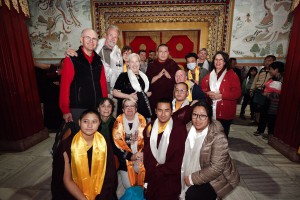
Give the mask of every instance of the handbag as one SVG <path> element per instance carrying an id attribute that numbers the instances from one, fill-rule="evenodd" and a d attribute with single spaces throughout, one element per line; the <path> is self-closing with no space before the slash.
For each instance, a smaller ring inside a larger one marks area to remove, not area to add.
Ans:
<path id="1" fill-rule="evenodd" d="M 264 95 L 263 94 L 263 90 L 259 89 L 255 89 L 254 91 L 253 98 L 253 102 L 261 106 L 262 105 L 264 105 L 266 100 L 266 96 Z"/>

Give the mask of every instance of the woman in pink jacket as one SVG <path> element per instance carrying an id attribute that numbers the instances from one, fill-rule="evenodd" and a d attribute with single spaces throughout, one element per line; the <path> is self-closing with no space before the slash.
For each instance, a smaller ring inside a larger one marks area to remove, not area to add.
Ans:
<path id="1" fill-rule="evenodd" d="M 228 138 L 231 122 L 235 118 L 236 114 L 236 109 L 237 101 L 241 95 L 241 89 L 240 82 L 238 77 L 235 73 L 229 66 L 229 56 L 226 52 L 218 51 L 213 58 L 213 70 L 209 74 L 205 76 L 201 83 L 201 87 L 203 91 L 211 101 L 213 109 L 213 119 L 216 119 L 221 122 L 225 133 Z"/>

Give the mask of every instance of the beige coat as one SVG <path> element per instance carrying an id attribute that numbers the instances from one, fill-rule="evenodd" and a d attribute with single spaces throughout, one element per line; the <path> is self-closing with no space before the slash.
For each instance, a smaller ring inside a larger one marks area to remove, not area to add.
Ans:
<path id="1" fill-rule="evenodd" d="M 269 69 L 267 72 L 265 68 L 262 68 L 260 72 L 257 74 L 256 75 L 254 79 L 251 87 L 251 91 L 255 90 L 256 88 L 261 89 L 262 89 L 265 84 L 270 78 L 271 77 L 269 71 Z"/>
<path id="2" fill-rule="evenodd" d="M 214 189 L 218 197 L 222 198 L 234 189 L 239 183 L 240 179 L 239 174 L 235 165 L 232 161 L 229 154 L 228 143 L 226 136 L 224 134 L 222 125 L 217 121 L 212 121 L 209 127 L 207 135 L 203 143 L 200 153 L 200 162 L 201 170 L 192 174 L 192 179 L 193 183 L 198 185 L 209 182 Z"/>

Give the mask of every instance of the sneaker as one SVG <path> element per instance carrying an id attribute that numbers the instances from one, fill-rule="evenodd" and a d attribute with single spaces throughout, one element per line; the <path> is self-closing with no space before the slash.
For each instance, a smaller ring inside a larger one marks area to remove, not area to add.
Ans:
<path id="1" fill-rule="evenodd" d="M 263 133 L 258 132 L 260 131 L 255 131 L 253 135 L 255 136 L 259 136 L 263 134 Z"/>
<path id="2" fill-rule="evenodd" d="M 251 116 L 250 120 L 255 121 L 256 120 L 255 116 Z"/>

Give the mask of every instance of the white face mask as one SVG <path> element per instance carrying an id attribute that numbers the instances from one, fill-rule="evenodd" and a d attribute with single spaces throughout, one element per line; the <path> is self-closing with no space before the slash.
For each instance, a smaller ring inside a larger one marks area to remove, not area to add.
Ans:
<path id="1" fill-rule="evenodd" d="M 189 70 L 194 70 L 196 66 L 196 63 L 189 63 L 188 62 L 187 67 Z"/>

